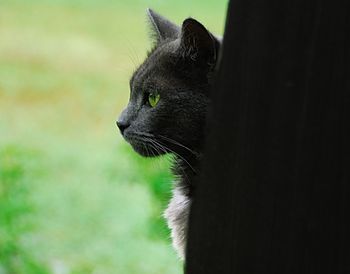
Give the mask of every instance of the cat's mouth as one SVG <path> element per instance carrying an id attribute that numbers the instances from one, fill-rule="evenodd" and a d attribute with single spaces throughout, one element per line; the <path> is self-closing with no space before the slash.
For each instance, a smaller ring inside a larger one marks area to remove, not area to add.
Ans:
<path id="1" fill-rule="evenodd" d="M 169 152 L 169 149 L 163 144 L 158 141 L 153 135 L 144 133 L 131 133 L 133 134 L 128 134 L 124 136 L 127 142 L 131 145 L 134 150 L 142 156 L 147 157 L 156 157 L 162 155 L 163 155 Z"/>

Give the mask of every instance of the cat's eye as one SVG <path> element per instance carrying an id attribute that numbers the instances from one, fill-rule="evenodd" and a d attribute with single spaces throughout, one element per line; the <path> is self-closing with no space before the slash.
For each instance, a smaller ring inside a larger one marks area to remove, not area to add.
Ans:
<path id="1" fill-rule="evenodd" d="M 158 103 L 160 99 L 160 95 L 155 93 L 150 93 L 148 96 L 148 101 L 151 107 L 155 107 Z"/>

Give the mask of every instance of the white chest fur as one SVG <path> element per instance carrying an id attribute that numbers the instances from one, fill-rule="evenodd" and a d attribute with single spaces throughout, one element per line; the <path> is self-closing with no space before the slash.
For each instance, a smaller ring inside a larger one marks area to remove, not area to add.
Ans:
<path id="1" fill-rule="evenodd" d="M 173 191 L 173 196 L 169 203 L 168 207 L 164 213 L 165 218 L 167 219 L 168 225 L 171 230 L 171 234 L 173 245 L 181 259 L 184 259 L 186 243 L 187 230 L 189 214 L 190 205 L 191 201 L 184 193 L 185 192 L 178 185 Z"/>

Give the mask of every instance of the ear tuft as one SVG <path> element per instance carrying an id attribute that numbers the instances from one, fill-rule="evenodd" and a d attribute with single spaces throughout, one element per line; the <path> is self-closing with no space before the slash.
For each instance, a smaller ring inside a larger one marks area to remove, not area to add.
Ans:
<path id="1" fill-rule="evenodd" d="M 174 39 L 178 38 L 180 32 L 180 28 L 175 24 L 171 22 L 164 17 L 153 11 L 153 10 L 148 8 L 147 10 L 147 14 L 151 24 L 151 28 L 157 43 L 158 43 L 167 39 Z"/>

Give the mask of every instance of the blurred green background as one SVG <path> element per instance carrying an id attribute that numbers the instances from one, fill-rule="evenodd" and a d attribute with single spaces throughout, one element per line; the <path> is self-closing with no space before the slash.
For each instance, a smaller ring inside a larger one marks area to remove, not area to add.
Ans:
<path id="1" fill-rule="evenodd" d="M 126 1 L 84 0 L 0 0 L 0 274 L 11 274 L 52 273 L 56 274 L 83 273 L 164 274 L 181 273 L 183 266 L 172 249 L 168 231 L 161 214 L 169 198 L 172 177 L 169 172 L 170 158 L 156 159 L 142 159 L 123 141 L 115 126 L 116 118 L 126 104 L 129 96 L 128 81 L 134 69 L 141 63 L 151 46 L 148 36 L 145 9 L 149 6 L 178 23 L 190 15 L 199 20 L 215 33 L 222 34 L 227 0 L 203 1 L 130 0 Z"/>

